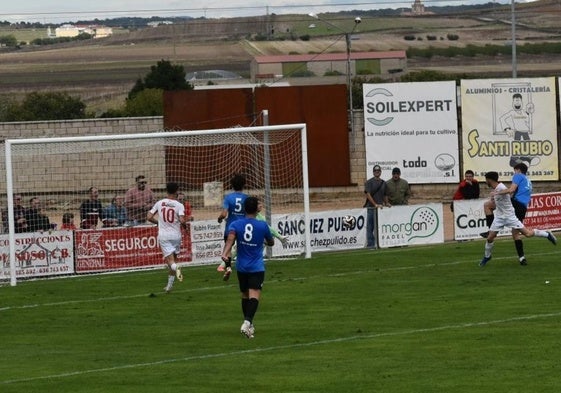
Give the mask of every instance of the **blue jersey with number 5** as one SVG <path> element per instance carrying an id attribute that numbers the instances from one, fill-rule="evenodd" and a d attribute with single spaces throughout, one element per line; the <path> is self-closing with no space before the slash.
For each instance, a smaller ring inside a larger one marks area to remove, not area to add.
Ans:
<path id="1" fill-rule="evenodd" d="M 244 202 L 247 197 L 247 195 L 241 192 L 234 192 L 229 194 L 224 198 L 223 205 L 223 209 L 227 209 L 228 213 L 226 220 L 225 231 L 225 238 L 228 234 L 228 229 L 230 226 L 230 224 L 238 219 L 245 217 Z"/>
<path id="2" fill-rule="evenodd" d="M 265 271 L 264 258 L 263 259 L 264 249 L 264 239 L 271 240 L 272 236 L 270 229 L 267 223 L 253 218 L 244 218 L 234 221 L 229 228 L 229 233 L 235 232 L 237 248 L 237 255 L 236 268 L 239 272 L 246 273 L 251 273 Z"/>

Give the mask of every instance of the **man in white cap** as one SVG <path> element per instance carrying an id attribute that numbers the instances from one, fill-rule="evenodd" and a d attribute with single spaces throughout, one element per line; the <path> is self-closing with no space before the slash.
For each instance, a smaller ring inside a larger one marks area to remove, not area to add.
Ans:
<path id="1" fill-rule="evenodd" d="M 373 177 L 366 181 L 364 187 L 364 192 L 366 196 L 366 200 L 364 205 L 367 209 L 367 247 L 375 249 L 376 245 L 374 233 L 375 229 L 376 209 L 381 208 L 384 204 L 384 199 L 386 191 L 386 182 L 380 177 L 382 171 L 380 165 L 374 165 L 373 170 Z"/>

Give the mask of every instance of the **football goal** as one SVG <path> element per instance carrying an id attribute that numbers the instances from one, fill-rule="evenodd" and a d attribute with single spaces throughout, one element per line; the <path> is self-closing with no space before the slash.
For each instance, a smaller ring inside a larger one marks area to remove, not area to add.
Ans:
<path id="1" fill-rule="evenodd" d="M 180 187 L 179 199 L 183 201 L 193 220 L 185 234 L 179 261 L 183 264 L 214 264 L 220 261 L 225 223 L 217 221 L 225 194 L 232 191 L 230 180 L 234 174 L 243 174 L 246 179 L 245 193 L 263 200 L 263 214 L 270 226 L 282 235 L 283 227 L 276 222 L 282 217 L 291 217 L 303 223 L 309 222 L 309 188 L 308 184 L 306 124 L 283 125 L 188 131 L 160 131 L 152 133 L 6 140 L 4 155 L 6 178 L 0 181 L 5 197 L 2 213 L 3 227 L 0 243 L 2 258 L 0 280 L 16 285 L 16 279 L 161 267 L 162 259 L 157 240 L 157 227 L 143 222 L 147 211 L 155 201 L 164 197 L 166 182 L 177 182 Z M 268 258 L 277 258 L 298 255 L 311 256 L 309 225 L 299 225 L 300 233 L 291 235 L 292 247 L 278 241 L 265 252 Z"/>

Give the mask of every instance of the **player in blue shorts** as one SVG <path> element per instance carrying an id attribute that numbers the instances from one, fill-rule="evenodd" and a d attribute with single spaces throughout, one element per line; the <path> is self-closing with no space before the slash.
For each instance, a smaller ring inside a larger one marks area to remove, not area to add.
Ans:
<path id="1" fill-rule="evenodd" d="M 229 225 L 235 221 L 245 216 L 244 206 L 244 202 L 248 195 L 243 192 L 246 182 L 245 176 L 241 174 L 234 174 L 230 182 L 233 192 L 225 196 L 223 203 L 223 209 L 218 217 L 218 223 L 222 223 L 225 218 L 226 222 L 224 234 L 224 241 L 227 241 Z M 217 267 L 217 271 L 224 272 L 223 280 L 227 281 L 231 273 L 231 254 L 229 253 L 227 262 L 222 261 L 222 263 Z"/>
<path id="2" fill-rule="evenodd" d="M 259 200 L 255 197 L 247 197 L 244 202 L 245 217 L 234 221 L 228 228 L 228 236 L 222 254 L 222 258 L 225 262 L 229 260 L 232 247 L 235 241 L 237 245 L 237 258 L 236 267 L 241 297 L 241 303 L 244 320 L 239 331 L 247 338 L 253 338 L 255 330 L 253 324 L 253 320 L 257 310 L 265 275 L 264 252 L 264 245 L 274 246 L 274 239 L 267 223 L 256 218 L 258 212 Z"/>

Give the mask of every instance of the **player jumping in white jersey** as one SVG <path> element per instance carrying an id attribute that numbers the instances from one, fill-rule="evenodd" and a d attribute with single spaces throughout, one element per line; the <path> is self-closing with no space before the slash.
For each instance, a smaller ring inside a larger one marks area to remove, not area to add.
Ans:
<path id="1" fill-rule="evenodd" d="M 147 221 L 158 225 L 158 240 L 163 256 L 164 260 L 168 266 L 168 279 L 167 284 L 164 289 L 168 294 L 172 289 L 176 277 L 179 281 L 183 281 L 183 277 L 180 269 L 177 265 L 177 257 L 180 251 L 182 236 L 181 227 L 186 228 L 187 222 L 184 205 L 177 200 L 178 191 L 179 187 L 177 183 L 169 183 L 166 185 L 167 197 L 158 201 L 152 208 L 147 215 Z"/>
<path id="2" fill-rule="evenodd" d="M 485 177 L 487 185 L 493 189 L 490 195 L 494 200 L 496 208 L 494 214 L 494 219 L 491 225 L 485 246 L 485 253 L 483 258 L 479 264 L 482 267 L 486 265 L 491 258 L 491 255 L 494 244 L 494 240 L 500 230 L 504 228 L 509 228 L 514 229 L 525 236 L 530 237 L 534 236 L 546 238 L 556 246 L 556 238 L 552 233 L 543 230 L 526 228 L 520 220 L 516 216 L 514 208 L 512 204 L 509 189 L 502 183 L 498 181 L 499 176 L 497 172 L 492 171 L 486 173 Z M 512 231 L 515 239 L 516 231 Z"/>

